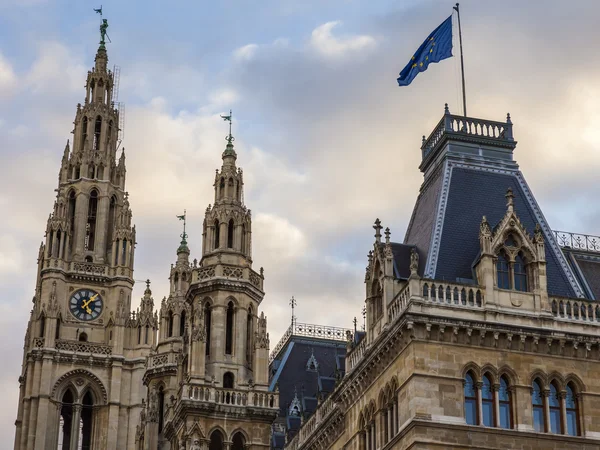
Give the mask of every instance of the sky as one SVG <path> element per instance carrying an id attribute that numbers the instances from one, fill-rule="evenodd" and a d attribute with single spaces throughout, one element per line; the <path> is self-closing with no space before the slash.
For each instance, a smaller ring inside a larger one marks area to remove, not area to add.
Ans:
<path id="1" fill-rule="evenodd" d="M 187 209 L 190 258 L 200 258 L 203 213 L 213 198 L 214 169 L 219 168 L 228 125 L 218 116 L 232 109 L 237 161 L 244 171 L 246 205 L 253 211 L 253 268 L 264 267 L 266 296 L 260 308 L 267 314 L 272 349 L 290 323 L 289 298 L 295 297 L 297 321 L 349 328 L 365 302 L 364 271 L 374 239 L 372 225 L 377 217 L 391 230 L 392 241 L 402 241 L 423 176 L 419 171 L 421 135 L 428 135 L 442 116 L 445 102 L 453 113 L 461 113 L 460 62 L 458 56 L 433 65 L 406 87 L 397 87 L 396 77 L 426 36 L 452 12 L 452 2 L 428 0 L 280 0 L 208 2 L 102 0 L 104 16 L 109 22 L 108 64 L 121 66 L 119 100 L 126 104 L 124 139 L 127 159 L 127 188 L 137 230 L 135 280 L 150 278 L 156 306 L 167 293 L 170 263 L 175 262 L 181 225 L 175 216 Z M 589 0 L 558 1 L 464 0 L 461 4 L 468 110 L 471 117 L 502 121 L 510 111 L 518 144 L 514 155 L 553 229 L 600 235 L 597 173 L 600 168 L 600 55 L 598 51 L 600 2 Z M 3 362 L 0 385 L 5 405 L 0 410 L 0 450 L 12 448 L 24 336 L 34 291 L 37 253 L 53 203 L 62 153 L 71 130 L 77 102 L 83 102 L 86 72 L 91 69 L 99 38 L 99 17 L 92 10 L 101 5 L 85 0 L 0 0 L 0 211 L 0 357 Z M 145 285 L 137 282 L 132 303 L 138 305 Z"/>

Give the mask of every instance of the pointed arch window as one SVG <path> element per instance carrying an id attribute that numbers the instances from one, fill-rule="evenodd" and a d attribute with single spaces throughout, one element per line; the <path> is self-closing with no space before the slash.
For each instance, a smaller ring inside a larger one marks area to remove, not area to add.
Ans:
<path id="1" fill-rule="evenodd" d="M 46 317 L 43 313 L 40 318 L 39 333 L 39 337 L 43 338 L 45 334 Z"/>
<path id="2" fill-rule="evenodd" d="M 94 128 L 94 133 L 93 150 L 98 151 L 100 147 L 100 143 L 102 124 L 102 118 L 99 116 L 96 117 Z"/>
<path id="3" fill-rule="evenodd" d="M 225 372 L 223 376 L 223 388 L 228 389 L 233 389 L 234 387 L 234 376 L 232 372 Z"/>
<path id="4" fill-rule="evenodd" d="M 216 430 L 211 433 L 210 438 L 209 450 L 223 450 L 224 448 L 224 439 L 222 433 L 218 430 Z"/>
<path id="5" fill-rule="evenodd" d="M 554 381 L 550 385 L 549 395 L 548 398 L 550 418 L 550 432 L 557 434 L 561 432 L 561 401 L 559 395 L 559 391 Z"/>
<path id="6" fill-rule="evenodd" d="M 87 139 L 88 117 L 83 117 L 82 124 L 81 123 L 80 146 L 80 150 L 84 149 L 85 142 Z"/>
<path id="7" fill-rule="evenodd" d="M 225 179 L 222 177 L 221 176 L 219 187 L 219 196 L 221 199 L 224 195 L 225 191 Z"/>
<path id="8" fill-rule="evenodd" d="M 494 393 L 492 387 L 491 377 L 487 374 L 483 376 L 482 385 L 481 395 L 482 401 L 482 411 L 483 425 L 489 427 L 493 427 L 495 424 L 494 397 Z"/>
<path id="9" fill-rule="evenodd" d="M 183 337 L 185 333 L 186 321 L 186 313 L 184 309 L 181 313 L 180 319 L 180 323 L 179 336 Z"/>
<path id="10" fill-rule="evenodd" d="M 212 317 L 210 304 L 207 301 L 204 307 L 204 321 L 206 329 L 206 339 L 205 354 L 210 356 L 211 338 L 211 319 Z"/>
<path id="11" fill-rule="evenodd" d="M 79 441 L 81 450 L 90 450 L 92 442 L 93 407 L 94 403 L 92 395 L 89 390 L 84 396 L 82 402 L 82 406 L 80 420 L 80 434 Z"/>
<path id="12" fill-rule="evenodd" d="M 59 229 L 56 233 L 57 241 L 56 250 L 54 253 L 54 257 L 58 257 L 57 258 L 61 257 L 62 234 L 63 233 Z"/>
<path id="13" fill-rule="evenodd" d="M 524 292 L 528 292 L 527 280 L 526 263 L 524 258 L 521 252 L 519 252 L 515 259 L 514 266 L 514 286 L 515 290 Z"/>
<path id="14" fill-rule="evenodd" d="M 545 432 L 544 411 L 544 404 L 541 383 L 537 378 L 532 384 L 532 396 L 533 418 L 533 424 L 535 432 Z"/>
<path id="15" fill-rule="evenodd" d="M 233 219 L 230 219 L 229 223 L 228 224 L 228 242 L 227 246 L 229 249 L 233 249 L 234 241 L 234 229 L 235 227 Z"/>
<path id="16" fill-rule="evenodd" d="M 234 313 L 234 304 L 230 301 L 228 304 L 226 315 L 226 338 L 225 353 L 228 355 L 232 355 L 233 339 Z"/>
<path id="17" fill-rule="evenodd" d="M 473 373 L 469 372 L 465 375 L 464 386 L 465 410 L 465 417 L 467 425 L 477 425 L 478 421 L 477 396 Z"/>
<path id="18" fill-rule="evenodd" d="M 172 337 L 173 335 L 173 315 L 172 311 L 169 311 L 168 316 L 168 337 Z"/>
<path id="19" fill-rule="evenodd" d="M 110 202 L 109 207 L 108 224 L 107 233 L 108 231 L 108 236 L 106 244 L 107 246 L 107 251 L 110 251 L 112 248 L 112 243 L 114 232 L 115 223 L 116 217 L 116 212 L 117 200 L 115 196 L 112 196 Z"/>
<path id="20" fill-rule="evenodd" d="M 511 399 L 511 394 L 509 390 L 509 383 L 505 375 L 500 378 L 500 384 L 498 392 L 499 408 L 499 427 L 508 429 L 512 427 Z"/>
<path id="21" fill-rule="evenodd" d="M 95 241 L 96 221 L 98 202 L 98 193 L 95 189 L 91 191 L 89 199 L 88 212 L 87 223 L 86 230 L 87 250 L 94 251 Z"/>
<path id="22" fill-rule="evenodd" d="M 499 288 L 504 289 L 510 289 L 511 286 L 510 281 L 510 274 L 509 261 L 505 251 L 502 249 L 498 255 L 497 262 L 497 283 Z"/>
<path id="23" fill-rule="evenodd" d="M 163 430 L 164 420 L 164 402 L 165 396 L 164 387 L 161 385 L 158 390 L 158 433 L 161 434 Z"/>
<path id="24" fill-rule="evenodd" d="M 252 338 L 253 334 L 253 311 L 251 305 L 248 310 L 247 320 L 246 337 L 246 356 L 247 364 L 250 369 L 252 368 L 252 356 L 253 342 Z"/>
<path id="25" fill-rule="evenodd" d="M 566 409 L 566 430 L 567 434 L 575 436 L 579 435 L 579 426 L 577 402 L 576 392 L 572 384 L 570 382 L 566 387 L 565 405 Z"/>
<path id="26" fill-rule="evenodd" d="M 215 220 L 214 225 L 214 243 L 213 247 L 214 249 L 218 249 L 220 245 L 220 225 L 218 220 Z"/>
<path id="27" fill-rule="evenodd" d="M 71 435 L 73 416 L 73 410 L 74 396 L 70 388 L 64 394 L 61 400 L 59 427 L 59 437 L 57 450 L 69 450 L 70 448 Z"/>
<path id="28" fill-rule="evenodd" d="M 73 239 L 75 228 L 75 220 L 76 198 L 75 191 L 71 190 L 69 194 L 68 201 L 68 220 L 71 238 L 71 247 L 76 239 Z"/>

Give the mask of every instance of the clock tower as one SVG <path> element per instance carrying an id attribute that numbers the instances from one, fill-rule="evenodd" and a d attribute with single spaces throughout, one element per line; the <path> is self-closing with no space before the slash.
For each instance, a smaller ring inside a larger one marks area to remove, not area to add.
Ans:
<path id="1" fill-rule="evenodd" d="M 45 238 L 39 249 L 37 278 L 32 310 L 25 337 L 18 413 L 14 449 L 112 449 L 133 448 L 135 444 L 135 423 L 143 406 L 141 386 L 147 356 L 155 343 L 158 318 L 155 312 L 149 283 L 137 313 L 131 311 L 135 241 L 135 229 L 125 184 L 126 174 L 124 148 L 117 156 L 119 144 L 119 111 L 114 101 L 115 75 L 107 69 L 108 57 L 103 38 L 97 51 L 94 68 L 87 74 L 84 103 L 77 105 L 74 123 L 72 145 L 67 141 L 60 166 L 56 199 L 47 223 Z"/>

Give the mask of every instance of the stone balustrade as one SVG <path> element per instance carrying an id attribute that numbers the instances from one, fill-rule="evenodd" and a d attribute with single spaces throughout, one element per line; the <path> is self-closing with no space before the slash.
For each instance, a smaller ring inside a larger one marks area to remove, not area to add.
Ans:
<path id="1" fill-rule="evenodd" d="M 186 399 L 222 405 L 244 407 L 253 407 L 275 409 L 279 409 L 279 398 L 278 394 L 271 392 L 259 390 L 244 390 L 219 388 L 212 386 L 205 386 L 183 385 L 180 392 L 183 399 Z"/>
<path id="2" fill-rule="evenodd" d="M 348 340 L 348 335 L 352 333 L 352 330 L 343 328 L 302 323 L 298 323 L 294 321 L 288 328 L 274 348 L 269 357 L 269 362 L 272 362 L 281 350 L 292 336 L 298 336 L 318 338 L 327 340 L 342 341 L 344 342 Z"/>
<path id="3" fill-rule="evenodd" d="M 159 354 L 149 356 L 147 360 L 147 369 L 155 368 L 171 364 L 176 364 L 176 354 L 171 352 L 167 353 Z"/>
<path id="4" fill-rule="evenodd" d="M 192 276 L 192 282 L 198 282 L 214 278 L 224 278 L 238 280 L 244 280 L 249 281 L 252 285 L 261 290 L 263 289 L 263 276 L 248 267 L 244 268 L 237 266 L 222 264 L 218 264 L 211 266 L 194 268 Z"/>
<path id="5" fill-rule="evenodd" d="M 348 372 L 354 368 L 362 359 L 365 353 L 367 346 L 367 338 L 365 335 L 358 344 L 353 348 L 348 351 L 345 358 L 346 362 L 346 371 Z"/>
<path id="6" fill-rule="evenodd" d="M 55 341 L 55 345 L 57 350 L 62 351 L 66 351 L 76 353 L 84 353 L 100 355 L 112 355 L 112 348 L 110 345 L 106 345 L 97 343 L 77 341 L 73 340 L 59 340 L 61 339 Z"/>
<path id="7" fill-rule="evenodd" d="M 558 298 L 553 298 L 551 301 L 552 314 L 558 319 L 562 319 L 572 321 L 581 321 L 600 325 L 600 306 L 597 302 L 593 302 L 580 299 Z"/>
<path id="8" fill-rule="evenodd" d="M 424 279 L 421 280 L 422 294 L 424 300 L 442 304 L 453 305 L 459 305 L 479 308 L 483 306 L 484 296 L 483 289 L 475 285 L 464 285 Z"/>

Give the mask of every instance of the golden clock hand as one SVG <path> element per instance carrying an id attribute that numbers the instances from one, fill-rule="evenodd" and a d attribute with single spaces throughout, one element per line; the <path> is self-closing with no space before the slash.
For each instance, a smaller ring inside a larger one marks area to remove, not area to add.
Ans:
<path id="1" fill-rule="evenodd" d="M 88 307 L 86 307 L 86 309 L 87 313 L 91 315 L 92 314 L 92 310 Z"/>
<path id="2" fill-rule="evenodd" d="M 96 294 L 90 298 L 87 301 L 83 301 L 82 308 L 88 308 L 89 311 L 88 305 L 98 297 L 99 294 Z"/>

